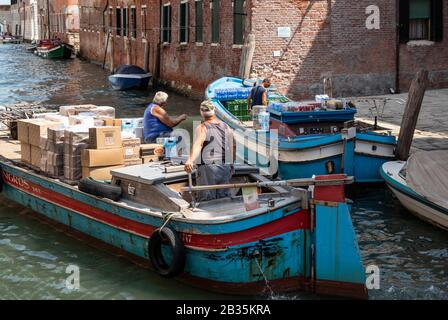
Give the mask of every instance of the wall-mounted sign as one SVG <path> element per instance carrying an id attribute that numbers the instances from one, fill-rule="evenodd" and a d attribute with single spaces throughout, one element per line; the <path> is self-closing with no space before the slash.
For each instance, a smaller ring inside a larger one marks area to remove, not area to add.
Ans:
<path id="1" fill-rule="evenodd" d="M 278 37 L 283 38 L 290 38 L 291 36 L 291 28 L 289 27 L 278 27 Z"/>

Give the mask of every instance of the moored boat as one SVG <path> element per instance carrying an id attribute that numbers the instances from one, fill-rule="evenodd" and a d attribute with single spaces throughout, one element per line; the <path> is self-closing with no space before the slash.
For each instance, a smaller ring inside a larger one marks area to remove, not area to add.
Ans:
<path id="1" fill-rule="evenodd" d="M 394 152 L 396 145 L 396 138 L 383 132 L 373 130 L 367 125 L 353 121 L 356 110 L 352 107 L 343 106 L 332 110 L 316 107 L 314 103 L 305 103 L 303 107 L 299 106 L 297 111 L 291 112 L 271 107 L 277 104 L 288 104 L 293 102 L 286 97 L 276 92 L 269 92 L 270 132 L 266 133 L 264 141 L 257 138 L 259 134 L 254 128 L 254 124 L 250 116 L 247 112 L 247 105 L 246 101 L 252 87 L 252 83 L 247 83 L 240 79 L 231 77 L 225 77 L 212 82 L 206 90 L 206 97 L 212 100 L 215 104 L 219 118 L 229 124 L 235 132 L 236 139 L 245 146 L 245 154 L 239 156 L 247 162 L 251 162 L 247 154 L 255 154 L 257 159 L 256 165 L 265 166 L 274 162 L 278 162 L 278 175 L 284 179 L 303 178 L 332 173 L 343 173 L 355 176 L 355 182 L 383 182 L 378 170 L 384 162 L 394 160 Z M 273 135 L 272 129 L 276 129 L 277 135 Z M 277 154 L 277 159 L 273 158 L 273 154 Z"/>
<path id="2" fill-rule="evenodd" d="M 419 152 L 412 155 L 407 161 L 400 161 L 388 162 L 383 165 L 381 169 L 381 174 L 388 186 L 404 207 L 421 219 L 443 229 L 448 230 L 448 169 L 447 161 L 448 157 L 448 151 L 442 150 L 441 151 Z"/>
<path id="3" fill-rule="evenodd" d="M 41 40 L 37 46 L 36 50 L 36 54 L 42 58 L 51 59 L 67 59 L 71 58 L 73 51 L 71 46 L 67 44 L 58 41 L 48 40 Z"/>
<path id="4" fill-rule="evenodd" d="M 149 82 L 152 77 L 152 74 L 147 72 L 141 68 L 137 66 L 131 65 L 122 65 L 115 70 L 114 74 L 110 75 L 108 79 L 114 90 L 144 89 L 148 87 Z"/>
<path id="5" fill-rule="evenodd" d="M 122 189 L 122 198 L 116 201 L 91 195 L 58 180 L 45 177 L 24 167 L 13 155 L 12 149 L 17 148 L 17 144 L 10 143 L 9 148 L 2 148 L 0 163 L 3 190 L 2 195 L 37 212 L 46 218 L 67 226 L 73 230 L 106 243 L 127 254 L 138 257 L 151 264 L 155 270 L 165 277 L 179 276 L 182 281 L 214 291 L 235 294 L 262 294 L 269 288 L 276 292 L 303 290 L 325 294 L 356 298 L 366 298 L 365 275 L 349 210 L 344 193 L 344 184 L 350 182 L 350 178 L 343 175 L 318 177 L 294 183 L 314 186 L 313 192 L 290 187 L 294 182 L 273 182 L 258 174 L 254 168 L 246 167 L 236 168 L 231 198 L 208 201 L 191 205 L 192 199 L 190 192 L 181 192 L 188 184 L 188 175 L 171 164 L 155 163 L 112 170 L 112 185 Z M 238 185 L 252 184 L 259 187 L 259 208 L 246 209 Z M 169 235 L 171 248 L 168 244 L 161 244 L 161 234 Z"/>

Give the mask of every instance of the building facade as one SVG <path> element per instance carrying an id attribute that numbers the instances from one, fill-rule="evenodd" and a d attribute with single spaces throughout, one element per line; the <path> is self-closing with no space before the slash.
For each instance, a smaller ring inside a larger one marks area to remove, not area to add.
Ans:
<path id="1" fill-rule="evenodd" d="M 355 1 L 337 0 L 52 0 L 12 0 L 10 32 L 32 39 L 38 34 L 38 38 L 57 37 L 78 47 L 82 56 L 92 61 L 109 66 L 111 70 L 122 64 L 134 64 L 148 69 L 161 83 L 193 96 L 202 97 L 205 88 L 213 80 L 225 75 L 271 77 L 280 91 L 294 98 L 307 98 L 323 91 L 323 78 L 331 78 L 334 96 L 368 95 L 386 93 L 391 89 L 406 91 L 414 75 L 419 68 L 429 69 L 431 88 L 448 87 L 448 64 L 447 47 L 448 9 L 444 0 L 361 0 Z"/>
<path id="2" fill-rule="evenodd" d="M 76 50 L 79 50 L 79 23 L 80 19 L 79 4 L 79 0 L 37 0 L 37 18 L 40 31 L 40 39 L 57 38 L 74 46 Z"/>
<path id="3" fill-rule="evenodd" d="M 12 31 L 11 28 L 11 20 L 10 5 L 0 5 L 0 34 L 4 33 L 8 33 Z"/>

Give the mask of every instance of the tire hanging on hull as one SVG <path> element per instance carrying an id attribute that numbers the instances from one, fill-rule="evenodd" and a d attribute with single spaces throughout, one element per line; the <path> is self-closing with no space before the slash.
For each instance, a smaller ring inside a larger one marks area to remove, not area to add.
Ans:
<path id="1" fill-rule="evenodd" d="M 157 273 L 163 277 L 170 278 L 176 277 L 183 272 L 185 266 L 186 258 L 185 248 L 179 236 L 175 231 L 168 227 L 164 227 L 154 231 L 150 238 L 148 245 L 148 252 L 151 263 Z M 171 262 L 169 264 L 166 262 L 162 252 L 162 245 L 165 244 L 169 246 L 172 252 Z"/>

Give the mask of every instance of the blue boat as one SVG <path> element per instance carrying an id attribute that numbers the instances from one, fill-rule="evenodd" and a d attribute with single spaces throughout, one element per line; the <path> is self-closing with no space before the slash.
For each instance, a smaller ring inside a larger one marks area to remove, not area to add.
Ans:
<path id="1" fill-rule="evenodd" d="M 382 164 L 395 159 L 396 137 L 384 132 L 376 131 L 364 124 L 353 121 L 356 111 L 353 107 L 339 110 L 323 110 L 308 112 L 281 112 L 273 108 L 268 109 L 271 115 L 270 122 L 270 132 L 266 133 L 260 141 L 260 131 L 254 130 L 253 123 L 247 113 L 246 101 L 252 85 L 246 85 L 244 81 L 238 78 L 230 77 L 224 77 L 210 84 L 206 90 L 205 96 L 214 102 L 218 117 L 225 122 L 234 130 L 237 143 L 244 145 L 244 153 L 240 152 L 238 156 L 240 160 L 264 168 L 264 173 L 271 174 L 278 174 L 280 178 L 285 179 L 307 178 L 316 175 L 343 173 L 354 177 L 356 183 L 368 183 L 383 182 L 379 170 Z M 288 103 L 292 101 L 279 93 L 271 92 L 268 100 L 272 103 Z M 272 163 L 277 163 L 276 172 L 272 172 Z M 272 129 L 277 129 L 277 135 L 273 134 Z"/>
<path id="2" fill-rule="evenodd" d="M 344 184 L 352 180 L 344 175 L 318 177 L 305 183 L 314 186 L 313 194 L 304 189 L 291 189 L 288 183 L 275 183 L 258 174 L 254 169 L 236 168 L 235 180 L 255 183 L 260 189 L 258 208 L 245 209 L 243 198 L 239 193 L 230 198 L 208 201 L 191 206 L 188 192 L 183 194 L 180 189 L 188 183 L 188 175 L 182 171 L 168 171 L 165 163 L 148 164 L 114 170 L 112 185 L 120 187 L 123 191 L 120 201 L 115 201 L 83 192 L 78 188 L 41 175 L 26 168 L 17 160 L 7 158 L 6 150 L 0 158 L 0 184 L 2 196 L 33 210 L 45 219 L 67 226 L 69 231 L 86 236 L 89 242 L 98 241 L 108 244 L 113 251 L 128 256 L 152 268 L 164 277 L 176 277 L 181 281 L 213 291 L 232 294 L 258 295 L 303 290 L 315 293 L 354 298 L 367 298 L 364 269 L 344 192 Z M 162 235 L 170 240 L 166 243 L 162 241 Z"/>
<path id="3" fill-rule="evenodd" d="M 114 90 L 118 90 L 143 89 L 147 88 L 150 80 L 152 78 L 152 74 L 147 72 L 141 68 L 137 66 L 131 65 L 122 65 L 116 69 L 114 74 L 109 76 L 109 80 Z"/>

